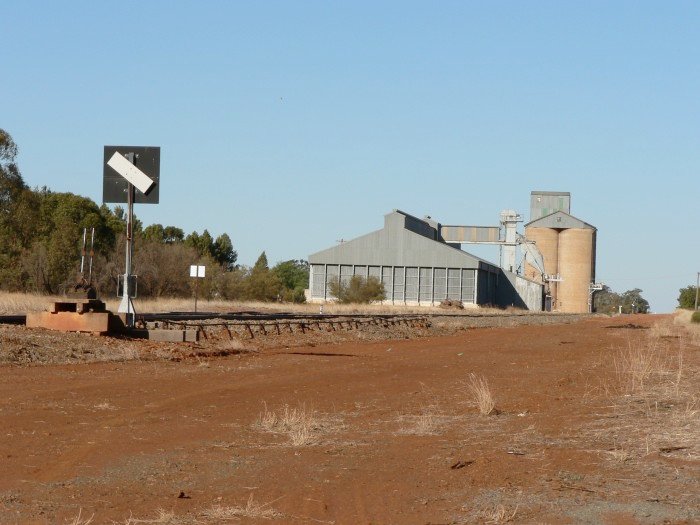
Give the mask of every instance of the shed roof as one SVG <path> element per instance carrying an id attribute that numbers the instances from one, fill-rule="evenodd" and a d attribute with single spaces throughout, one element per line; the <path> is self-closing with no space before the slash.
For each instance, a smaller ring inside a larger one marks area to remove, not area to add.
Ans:
<path id="1" fill-rule="evenodd" d="M 398 210 L 394 210 L 385 216 L 384 228 L 367 234 L 315 253 L 309 256 L 309 263 L 314 264 L 343 264 L 399 266 L 446 267 L 482 269 L 496 271 L 498 266 L 462 250 L 435 239 L 432 233 L 436 229 L 428 222 Z"/>
<path id="2" fill-rule="evenodd" d="M 595 227 L 563 211 L 557 211 L 550 214 L 525 224 L 525 228 L 531 227 L 559 229 L 570 229 L 574 228 L 579 229 L 590 229 L 597 230 Z"/>

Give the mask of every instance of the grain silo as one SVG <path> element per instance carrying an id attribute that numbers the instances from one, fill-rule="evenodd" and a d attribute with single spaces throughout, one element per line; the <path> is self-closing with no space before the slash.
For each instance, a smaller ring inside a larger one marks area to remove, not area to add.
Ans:
<path id="1" fill-rule="evenodd" d="M 596 230 L 592 228 L 570 228 L 559 231 L 559 273 L 561 280 L 557 287 L 557 310 L 564 312 L 589 312 L 590 285 L 595 279 L 594 259 Z"/>
<path id="2" fill-rule="evenodd" d="M 550 207 L 553 200 L 567 208 L 569 204 L 569 194 L 550 192 L 533 192 L 531 200 L 532 205 L 531 216 L 536 218 L 525 226 L 525 236 L 528 241 L 533 241 L 543 257 L 546 275 L 544 279 L 546 296 L 545 307 L 554 311 L 576 313 L 588 312 L 590 308 L 590 286 L 595 278 L 596 228 L 562 210 L 555 211 L 547 215 L 541 216 L 543 209 Z M 541 273 L 533 266 L 526 263 L 525 276 L 532 278 L 539 278 Z"/>

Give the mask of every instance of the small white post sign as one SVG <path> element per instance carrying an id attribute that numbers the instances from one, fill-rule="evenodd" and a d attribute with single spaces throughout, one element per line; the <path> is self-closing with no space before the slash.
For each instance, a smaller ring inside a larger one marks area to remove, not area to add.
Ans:
<path id="1" fill-rule="evenodd" d="M 205 266 L 201 265 L 191 265 L 190 268 L 190 277 L 195 277 L 204 278 L 205 276 Z"/>
<path id="2" fill-rule="evenodd" d="M 197 310 L 198 288 L 199 279 L 205 277 L 205 265 L 190 265 L 190 277 L 195 279 L 195 296 L 194 311 L 196 314 Z"/>

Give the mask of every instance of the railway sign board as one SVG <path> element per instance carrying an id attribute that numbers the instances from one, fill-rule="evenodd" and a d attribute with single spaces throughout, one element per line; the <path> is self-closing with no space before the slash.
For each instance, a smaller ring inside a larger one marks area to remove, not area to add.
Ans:
<path id="1" fill-rule="evenodd" d="M 160 147 L 126 146 L 104 146 L 103 185 L 103 203 L 128 203 L 128 188 L 131 183 L 134 187 L 134 203 L 143 204 L 157 204 L 159 200 L 160 158 Z M 133 158 L 133 163 L 128 159 Z"/>
<path id="2" fill-rule="evenodd" d="M 203 265 L 191 265 L 190 268 L 190 277 L 195 277 L 204 278 L 205 276 L 205 270 L 207 268 Z"/>

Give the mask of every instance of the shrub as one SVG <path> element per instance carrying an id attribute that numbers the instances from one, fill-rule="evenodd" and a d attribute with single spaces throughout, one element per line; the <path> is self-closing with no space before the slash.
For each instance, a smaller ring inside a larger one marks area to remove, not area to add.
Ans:
<path id="1" fill-rule="evenodd" d="M 696 311 L 692 314 L 691 318 L 691 322 L 696 323 L 700 323 L 700 311 Z"/>
<path id="2" fill-rule="evenodd" d="M 365 278 L 357 275 L 352 277 L 348 283 L 339 282 L 334 279 L 328 283 L 329 289 L 332 295 L 341 303 L 366 304 L 371 302 L 384 300 L 386 296 L 383 284 L 377 277 L 372 276 Z"/>

